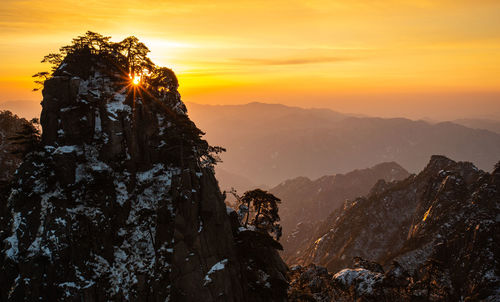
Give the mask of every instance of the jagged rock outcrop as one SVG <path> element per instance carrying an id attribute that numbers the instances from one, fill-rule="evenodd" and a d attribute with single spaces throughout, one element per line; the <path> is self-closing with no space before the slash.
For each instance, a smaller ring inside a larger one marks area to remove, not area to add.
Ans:
<path id="1" fill-rule="evenodd" d="M 282 200 L 280 207 L 281 224 L 283 228 L 283 242 L 284 250 L 281 256 L 290 264 L 294 262 L 288 262 L 294 259 L 295 255 L 299 254 L 307 247 L 307 243 L 311 240 L 311 235 L 315 233 L 323 220 L 327 218 L 330 213 L 341 207 L 346 199 L 352 199 L 366 195 L 378 180 L 382 179 L 389 182 L 406 178 L 411 175 L 402 167 L 394 162 L 380 163 L 370 168 L 357 170 L 344 174 L 324 176 L 316 180 L 311 180 L 305 177 L 300 177 L 286 181 L 269 190 Z"/>
<path id="2" fill-rule="evenodd" d="M 355 260 L 353 265 L 336 273 L 331 273 L 324 267 L 311 264 L 304 267 L 299 265 L 292 267 L 289 274 L 290 284 L 288 293 L 289 301 L 298 302 L 313 301 L 322 302 L 337 301 L 341 302 L 358 301 L 385 301 L 389 302 L 422 301 L 498 301 L 498 287 L 483 288 L 475 295 L 458 296 L 454 291 L 454 285 L 450 278 L 448 271 L 443 271 L 441 267 L 431 262 L 422 265 L 415 274 L 411 274 L 395 260 L 387 270 L 380 269 L 379 264 L 362 259 L 361 263 Z"/>
<path id="3" fill-rule="evenodd" d="M 312 264 L 304 267 L 299 265 L 292 268 L 289 274 L 291 280 L 289 292 L 290 301 L 296 302 L 309 301 L 327 302 L 334 301 L 344 302 L 355 301 L 432 301 L 426 297 L 421 297 L 421 290 L 412 287 L 415 283 L 413 279 L 396 261 L 386 273 L 379 268 L 370 270 L 380 265 L 358 258 L 358 262 L 355 261 L 352 268 L 343 269 L 335 274 L 329 273 L 326 268 Z"/>
<path id="4" fill-rule="evenodd" d="M 129 77 L 95 56 L 89 55 L 82 59 L 65 60 L 44 86 L 41 121 L 43 131 L 41 147 L 38 151 L 30 153 L 20 167 L 8 192 L 2 195 L 2 203 L 7 202 L 10 221 L 1 247 L 0 300 L 97 301 L 269 301 L 268 297 L 254 290 L 253 283 L 263 280 L 248 280 L 252 272 L 262 272 L 262 276 L 274 276 L 265 287 L 276 292 L 272 300 L 281 302 L 286 296 L 282 285 L 287 268 L 272 247 L 265 245 L 258 251 L 276 255 L 265 267 L 258 263 L 248 269 L 249 256 L 241 255 L 232 225 L 210 163 L 207 158 L 205 142 L 199 138 L 199 131 L 189 119 L 176 87 L 167 90 L 153 91 L 130 85 Z"/>
<path id="5" fill-rule="evenodd" d="M 419 174 L 395 183 L 378 182 L 368 197 L 346 202 L 344 207 L 331 215 L 304 254 L 298 256 L 298 262 L 303 264 L 314 263 L 326 266 L 331 273 L 353 266 L 350 262 L 353 257 L 360 256 L 387 266 L 396 261 L 400 271 L 405 271 L 413 279 L 408 285 L 397 285 L 405 280 L 399 280 L 389 284 L 403 292 L 395 299 L 383 298 L 388 301 L 398 300 L 403 301 L 408 297 L 423 301 L 434 301 L 477 300 L 494 301 L 500 298 L 500 285 L 497 242 L 499 241 L 500 165 L 496 166 L 492 174 L 483 172 L 470 163 L 453 161 L 443 156 L 433 156 L 425 169 Z M 371 267 L 363 274 L 382 284 L 386 284 L 389 280 Z M 352 269 L 340 274 L 350 280 L 355 280 L 361 272 Z M 379 293 L 374 301 L 379 301 L 383 296 Z"/>

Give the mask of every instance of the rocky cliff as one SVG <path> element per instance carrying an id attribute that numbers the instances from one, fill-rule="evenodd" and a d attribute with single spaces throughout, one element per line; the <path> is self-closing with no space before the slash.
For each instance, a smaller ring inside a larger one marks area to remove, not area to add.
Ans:
<path id="1" fill-rule="evenodd" d="M 284 250 L 282 254 L 286 261 L 293 259 L 296 254 L 307 247 L 307 242 L 311 240 L 311 236 L 321 224 L 322 220 L 326 219 L 330 213 L 341 207 L 346 199 L 352 199 L 366 195 L 378 180 L 382 179 L 389 182 L 403 179 L 411 175 L 403 167 L 393 162 L 379 164 L 370 168 L 357 170 L 344 174 L 329 175 L 313 180 L 303 177 L 287 180 L 269 191 L 283 199 L 280 208 L 281 224 L 283 228 L 283 242 Z"/>
<path id="2" fill-rule="evenodd" d="M 232 224 L 214 175 L 209 146 L 200 137 L 200 132 L 188 117 L 175 84 L 161 91 L 133 85 L 126 74 L 99 56 L 88 54 L 81 58 L 66 58 L 44 85 L 41 120 L 43 131 L 41 147 L 29 154 L 15 176 L 10 188 L 2 197 L 1 203 L 7 203 L 9 223 L 2 235 L 1 247 L 0 300 L 91 301 L 278 301 L 285 299 L 286 289 L 285 273 L 287 268 L 270 245 L 262 244 L 253 250 L 264 234 L 253 234 L 257 239 L 249 243 L 238 231 L 238 225 Z M 256 260 L 262 251 L 271 258 L 265 266 Z"/>
<path id="3" fill-rule="evenodd" d="M 327 296 L 335 300 L 346 301 L 357 299 L 368 301 L 407 301 L 412 299 L 420 301 L 443 301 L 476 300 L 495 301 L 500 298 L 500 285 L 497 242 L 499 241 L 500 165 L 496 166 L 491 174 L 478 170 L 472 163 L 454 161 L 442 156 L 433 156 L 426 168 L 420 173 L 397 183 L 387 183 L 380 181 L 366 198 L 359 198 L 345 204 L 343 208 L 333 213 L 314 238 L 305 252 L 295 259 L 302 264 L 316 263 L 327 267 L 330 272 L 337 273 L 329 277 L 313 268 L 298 268 L 295 278 L 310 270 L 302 279 L 315 278 L 330 282 L 331 290 Z M 303 283 L 292 282 L 300 295 Z M 358 258 L 352 258 L 358 256 L 380 263 L 380 265 Z M 381 265 L 387 269 L 385 273 Z M 305 292 L 311 292 L 309 287 Z"/>

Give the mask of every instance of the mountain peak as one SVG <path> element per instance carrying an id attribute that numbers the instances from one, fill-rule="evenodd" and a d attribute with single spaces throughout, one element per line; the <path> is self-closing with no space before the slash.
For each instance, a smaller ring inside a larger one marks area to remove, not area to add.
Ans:
<path id="1" fill-rule="evenodd" d="M 456 162 L 443 155 L 432 155 L 427 167 L 437 167 L 444 168 L 444 167 L 456 164 Z"/>
<path id="2" fill-rule="evenodd" d="M 500 193 L 498 189 L 498 177 L 480 170 L 469 162 L 456 162 L 446 157 L 437 155 L 432 157 L 427 167 L 419 174 L 394 183 L 379 182 L 367 197 L 358 198 L 342 209 L 333 212 L 319 228 L 308 230 L 317 233 L 296 254 L 294 260 L 297 264 L 306 265 L 312 263 L 324 265 L 333 272 L 340 270 L 345 273 L 354 273 L 359 269 L 341 269 L 356 266 L 351 260 L 355 257 L 361 257 L 387 266 L 395 261 L 415 279 L 396 285 L 407 289 L 400 291 L 418 295 L 417 284 L 435 284 L 438 289 L 432 294 L 440 300 L 456 300 L 460 297 L 496 297 L 498 285 L 494 282 L 499 279 L 494 272 L 498 264 L 492 262 L 494 253 L 497 222 L 495 209 L 498 205 Z M 369 268 L 367 274 L 381 274 L 379 269 Z"/>
<path id="3" fill-rule="evenodd" d="M 0 300 L 63 300 L 69 297 L 83 301 L 90 295 L 97 300 L 220 301 L 244 301 L 246 296 L 253 301 L 268 301 L 267 294 L 284 297 L 286 293 L 285 266 L 274 248 L 259 245 L 259 252 L 273 259 L 264 266 L 260 255 L 248 247 L 237 231 L 239 227 L 229 216 L 214 175 L 214 149 L 201 137 L 202 133 L 188 117 L 178 92 L 175 74 L 170 70 L 154 67 L 152 75 L 135 82 L 120 69 L 106 68 L 109 54 L 99 55 L 96 50 L 86 51 L 84 46 L 82 54 L 67 56 L 44 84 L 41 122 L 43 129 L 41 147 L 35 152 L 29 153 L 19 168 L 10 188 L 0 197 L 9 203 L 0 204 L 0 214 L 8 213 L 9 217 L 0 221 L 10 221 L 0 238 L 3 242 L 0 260 L 2 286 L 0 290 Z M 113 52 L 112 60 L 123 60 L 123 54 Z M 262 280 L 265 276 L 273 276 L 267 283 Z M 135 42 L 134 37 L 123 40 Z"/>

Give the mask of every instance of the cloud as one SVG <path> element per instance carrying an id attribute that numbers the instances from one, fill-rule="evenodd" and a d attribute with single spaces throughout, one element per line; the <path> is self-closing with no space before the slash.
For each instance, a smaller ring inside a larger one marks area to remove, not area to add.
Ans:
<path id="1" fill-rule="evenodd" d="M 201 77 L 216 76 L 239 75 L 245 75 L 252 74 L 254 73 L 250 70 L 234 69 L 228 68 L 219 68 L 215 69 L 193 69 L 178 73 L 177 75 L 181 77 Z"/>
<path id="2" fill-rule="evenodd" d="M 246 65 L 301 65 L 308 64 L 327 63 L 349 61 L 353 58 L 337 57 L 293 57 L 291 58 L 241 58 L 233 59 L 232 62 L 237 64 Z"/>

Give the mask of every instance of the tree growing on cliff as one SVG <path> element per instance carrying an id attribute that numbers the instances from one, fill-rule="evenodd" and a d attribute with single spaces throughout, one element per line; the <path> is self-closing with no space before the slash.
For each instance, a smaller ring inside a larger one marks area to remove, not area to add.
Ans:
<path id="1" fill-rule="evenodd" d="M 256 189 L 245 192 L 241 197 L 237 195 L 235 191 L 230 191 L 236 198 L 239 204 L 240 224 L 244 221 L 244 226 L 248 227 L 250 217 L 253 216 L 250 225 L 254 226 L 259 231 L 266 232 L 275 236 L 276 240 L 279 240 L 282 234 L 282 228 L 279 223 L 280 219 L 278 212 L 278 204 L 281 203 L 281 200 L 269 192 L 259 189 Z"/>
<path id="2" fill-rule="evenodd" d="M 118 51 L 124 55 L 126 59 L 126 64 L 125 68 L 129 73 L 131 78 L 133 78 L 137 75 L 139 75 L 146 71 L 150 72 L 155 69 L 153 62 L 146 56 L 150 51 L 147 47 L 134 36 L 131 36 L 126 38 L 122 41 L 116 44 Z"/>
<path id="3" fill-rule="evenodd" d="M 153 87 L 154 87 L 159 91 L 164 92 L 173 91 L 177 91 L 179 84 L 177 78 L 175 74 L 171 69 L 164 67 L 155 68 L 147 78 L 147 83 Z"/>
<path id="4" fill-rule="evenodd" d="M 140 42 L 138 38 L 131 36 L 119 42 L 112 42 L 108 36 L 104 36 L 98 33 L 87 31 L 84 35 L 74 38 L 71 44 L 61 47 L 58 52 L 46 55 L 42 61 L 51 64 L 51 70 L 40 72 L 34 75 L 36 84 L 41 88 L 46 80 L 54 76 L 76 76 L 86 80 L 93 72 L 91 66 L 100 66 L 100 72 L 103 76 L 116 78 L 129 92 L 133 91 L 133 96 L 137 95 L 163 104 L 166 111 L 171 117 L 170 122 L 175 125 L 162 138 L 168 146 L 173 146 L 166 150 L 166 157 L 174 163 L 183 166 L 193 158 L 197 159 L 199 166 L 211 168 L 220 160 L 219 154 L 226 150 L 220 146 L 211 146 L 202 138 L 204 134 L 185 114 L 178 114 L 186 111 L 184 104 L 180 102 L 177 90 L 179 84 L 174 72 L 170 68 L 156 66 L 147 55 L 150 51 L 144 43 Z M 139 77 L 141 81 L 135 82 Z"/>
<path id="5" fill-rule="evenodd" d="M 50 77 L 67 61 L 74 61 L 87 66 L 89 62 L 83 62 L 91 57 L 97 57 L 102 59 L 107 62 L 111 68 L 117 68 L 130 77 L 133 78 L 137 75 L 149 73 L 153 73 L 157 68 L 147 55 L 150 51 L 145 44 L 139 41 L 137 37 L 131 36 L 126 38 L 120 42 L 115 43 L 110 41 L 111 37 L 102 35 L 88 30 L 85 34 L 73 39 L 71 44 L 61 47 L 58 52 L 46 55 L 41 62 L 51 64 L 50 72 L 46 71 L 40 72 L 33 76 L 37 85 L 42 85 L 45 80 Z M 37 87 L 35 90 L 41 89 Z"/>
<path id="6" fill-rule="evenodd" d="M 51 53 L 43 57 L 42 63 L 50 63 L 50 71 L 37 72 L 34 76 L 37 86 L 34 90 L 39 90 L 43 85 L 44 81 L 51 77 L 58 72 L 63 73 L 66 71 L 82 76 L 87 67 L 91 65 L 89 60 L 98 59 L 100 63 L 107 65 L 108 69 L 111 73 L 121 73 L 125 79 L 134 80 L 139 77 L 143 88 L 148 88 L 152 91 L 161 92 L 166 92 L 177 91 L 178 85 L 178 81 L 173 71 L 169 68 L 156 66 L 148 56 L 150 49 L 135 36 L 130 36 L 119 42 L 110 42 L 111 37 L 102 35 L 91 31 L 88 31 L 83 35 L 73 39 L 71 44 L 59 48 L 59 52 Z M 80 68 L 73 70 L 63 70 L 63 66 L 76 66 Z"/>

